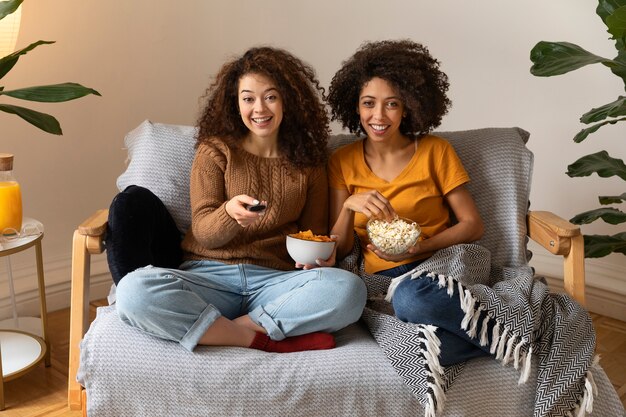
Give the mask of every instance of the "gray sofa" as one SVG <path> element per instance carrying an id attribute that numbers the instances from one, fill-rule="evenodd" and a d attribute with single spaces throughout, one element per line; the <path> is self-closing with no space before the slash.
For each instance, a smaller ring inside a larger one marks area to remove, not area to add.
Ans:
<path id="1" fill-rule="evenodd" d="M 88 327 L 87 318 L 90 256 L 105 250 L 104 233 L 106 209 L 96 213 L 79 226 L 73 237 L 72 318 L 70 344 L 69 403 L 72 408 L 86 410 L 88 416 L 300 416 L 323 417 L 350 416 L 429 416 L 428 412 L 416 398 L 362 322 L 356 323 L 336 333 L 337 347 L 333 350 L 276 354 L 234 347 L 199 347 L 192 354 L 174 343 L 153 338 L 125 325 L 118 319 L 114 305 L 99 308 L 94 322 Z M 438 133 L 453 144 L 472 178 L 470 188 L 486 225 L 486 233 L 479 243 L 491 251 L 492 261 L 502 266 L 518 266 L 527 264 L 528 204 L 533 157 L 525 145 L 529 135 L 520 128 L 490 128 L 467 131 Z M 129 153 L 129 166 L 116 182 L 121 190 L 132 183 L 151 189 L 165 204 L 182 232 L 190 225 L 188 176 L 194 151 L 195 128 L 145 122 L 128 134 L 125 140 Z M 455 379 L 446 392 L 446 401 L 442 416 L 531 416 L 535 411 L 536 366 L 532 366 L 529 382 L 518 386 L 519 371 L 488 358 L 480 358 L 454 369 Z M 601 366 L 595 364 L 592 369 L 597 390 L 592 416 L 622 416 L 625 410 Z M 355 140 L 350 135 L 337 135 L 331 139 L 331 148 Z M 513 199 L 505 204 L 499 204 L 505 199 Z"/>

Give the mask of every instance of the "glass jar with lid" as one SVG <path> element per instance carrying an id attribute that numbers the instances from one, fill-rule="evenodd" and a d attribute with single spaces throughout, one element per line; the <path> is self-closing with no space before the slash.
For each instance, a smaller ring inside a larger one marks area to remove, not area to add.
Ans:
<path id="1" fill-rule="evenodd" d="M 22 225 L 22 205 L 21 192 L 19 184 L 13 176 L 13 163 L 14 155 L 6 153 L 0 153 L 0 235 L 14 235 L 20 232 Z"/>

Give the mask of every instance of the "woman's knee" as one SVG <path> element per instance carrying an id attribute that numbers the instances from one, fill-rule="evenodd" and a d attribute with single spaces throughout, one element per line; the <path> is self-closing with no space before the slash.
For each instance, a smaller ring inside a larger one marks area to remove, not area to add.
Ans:
<path id="1" fill-rule="evenodd" d="M 367 292 L 365 284 L 361 278 L 354 274 L 344 270 L 338 269 L 334 269 L 331 273 L 331 279 L 335 285 L 334 296 L 337 297 L 337 311 L 351 323 L 359 319 L 366 304 Z"/>
<path id="2" fill-rule="evenodd" d="M 330 271 L 328 271 L 330 276 L 329 279 L 337 285 L 339 292 L 353 299 L 362 299 L 365 303 L 366 295 L 366 287 L 364 282 L 359 276 L 347 271 L 338 268 L 334 268 Z"/>
<path id="3" fill-rule="evenodd" d="M 136 270 L 126 275 L 118 284 L 116 290 L 116 309 L 120 318 L 128 322 L 135 319 L 139 315 L 146 312 L 153 303 L 151 295 L 152 283 L 155 280 L 150 277 L 158 275 L 157 269 L 150 271 L 151 267 Z"/>
<path id="4" fill-rule="evenodd" d="M 107 226 L 107 259 L 113 280 L 117 285 L 125 275 L 137 269 L 150 264 L 163 267 L 174 268 L 178 267 L 182 259 L 182 253 L 180 247 L 180 234 L 173 219 L 160 199 L 149 190 L 135 185 L 131 185 L 117 195 L 110 204 Z"/>
<path id="5" fill-rule="evenodd" d="M 441 291 L 441 289 L 435 288 L 436 284 L 425 279 L 407 279 L 398 285 L 393 296 L 392 303 L 396 316 L 402 321 L 414 323 L 433 324 L 437 315 L 442 312 L 437 300 L 433 295 L 434 291 Z"/>

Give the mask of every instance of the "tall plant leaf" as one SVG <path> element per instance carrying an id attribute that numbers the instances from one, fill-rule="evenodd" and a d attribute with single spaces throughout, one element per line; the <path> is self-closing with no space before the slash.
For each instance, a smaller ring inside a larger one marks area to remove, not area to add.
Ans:
<path id="1" fill-rule="evenodd" d="M 618 176 L 624 180 L 626 180 L 626 166 L 622 160 L 610 157 L 606 151 L 601 151 L 594 154 L 587 155 L 579 159 L 568 167 L 567 175 L 571 177 L 579 177 L 588 176 L 593 173 L 597 173 L 601 177 L 605 178 L 614 176 Z"/>
<path id="2" fill-rule="evenodd" d="M 599 196 L 599 200 L 600 204 L 606 205 L 607 204 L 618 204 L 624 202 L 626 202 L 626 193 L 622 193 L 621 195 L 617 196 Z"/>
<path id="3" fill-rule="evenodd" d="M 626 0 L 598 0 L 596 13 L 602 20 L 615 43 L 617 54 L 614 59 L 607 59 L 591 53 L 574 44 L 566 42 L 540 42 L 531 50 L 532 74 L 538 76 L 548 76 L 564 74 L 590 64 L 600 63 L 610 69 L 612 73 L 621 79 L 626 89 Z M 600 152 L 582 157 L 568 166 L 567 175 L 574 177 L 588 176 L 595 172 L 601 177 L 617 176 L 626 181 L 626 166 L 622 160 L 610 157 L 606 151 Z M 607 124 L 615 124 L 626 120 L 626 97 L 621 95 L 613 102 L 590 110 L 579 119 L 584 124 L 596 123 L 578 132 L 574 138 L 574 142 L 579 143 Z M 585 257 L 590 258 L 602 257 L 614 253 L 626 254 L 626 232 L 612 236 L 600 235 L 585 235 Z M 583 212 L 570 220 L 575 223 L 582 224 L 589 223 L 601 218 L 607 223 L 618 224 L 626 222 L 626 214 L 618 209 L 610 207 Z M 599 196 L 600 204 L 619 204 L 626 201 L 626 192 L 620 195 Z"/>
<path id="4" fill-rule="evenodd" d="M 591 110 L 581 116 L 580 121 L 586 124 L 598 122 L 607 118 L 607 117 L 611 117 L 626 116 L 626 97 L 620 96 L 616 100 L 610 103 L 604 105 L 600 107 L 591 109 Z"/>
<path id="5" fill-rule="evenodd" d="M 40 45 L 45 44 L 51 44 L 56 42 L 54 41 L 44 41 L 40 40 L 20 50 L 14 52 L 4 57 L 0 58 L 0 79 L 4 77 L 13 67 L 17 62 L 20 56 L 25 54 Z"/>
<path id="6" fill-rule="evenodd" d="M 4 1 L 0 2 L 0 20 L 1 20 L 8 15 L 13 13 L 20 6 L 23 1 L 24 0 L 11 0 L 7 1 Z"/>
<path id="7" fill-rule="evenodd" d="M 588 135 L 597 131 L 601 127 L 608 124 L 615 124 L 622 121 L 626 121 L 626 117 L 624 118 L 614 119 L 605 121 L 591 126 L 588 128 L 583 129 L 574 136 L 573 140 L 575 143 L 579 143 L 583 141 Z"/>
<path id="8" fill-rule="evenodd" d="M 31 124 L 46 132 L 59 135 L 62 135 L 62 131 L 59 123 L 56 118 L 50 115 L 25 108 L 17 106 L 2 104 L 0 104 L 0 110 L 8 113 L 15 114 Z"/>
<path id="9" fill-rule="evenodd" d="M 606 25 L 606 21 L 609 16 L 614 13 L 614 11 L 623 6 L 626 6 L 626 0 L 599 0 L 598 5 L 596 9 L 596 13 L 602 20 Z"/>
<path id="10" fill-rule="evenodd" d="M 15 98 L 32 101 L 43 102 L 63 102 L 79 98 L 91 94 L 102 96 L 98 91 L 88 88 L 76 83 L 63 83 L 63 84 L 29 87 L 15 90 L 1 91 L 0 95 L 6 95 Z"/>
<path id="11" fill-rule="evenodd" d="M 536 76 L 551 76 L 560 75 L 580 68 L 590 64 L 599 63 L 609 63 L 613 61 L 591 53 L 577 45 L 567 42 L 555 42 L 539 41 L 533 48 L 530 54 L 530 58 L 533 63 L 530 72 Z"/>
<path id="12" fill-rule="evenodd" d="M 616 75 L 621 78 L 626 87 L 626 39 L 620 38 L 619 45 L 616 45 L 618 52 L 617 56 L 610 62 L 603 62 L 603 64 L 610 68 L 611 71 Z"/>
<path id="13" fill-rule="evenodd" d="M 626 35 L 626 7 L 622 6 L 616 9 L 615 9 L 613 13 L 606 18 L 605 23 L 608 27 L 608 31 L 616 40 L 620 39 L 623 41 Z"/>
<path id="14" fill-rule="evenodd" d="M 626 231 L 612 236 L 604 235 L 584 235 L 584 240 L 585 258 L 597 258 L 609 255 L 614 252 L 626 255 Z"/>
<path id="15" fill-rule="evenodd" d="M 596 220 L 601 218 L 604 222 L 615 225 L 626 222 L 626 214 L 618 209 L 614 208 L 601 208 L 597 209 L 588 211 L 579 214 L 570 219 L 570 222 L 581 225 L 591 223 Z"/>

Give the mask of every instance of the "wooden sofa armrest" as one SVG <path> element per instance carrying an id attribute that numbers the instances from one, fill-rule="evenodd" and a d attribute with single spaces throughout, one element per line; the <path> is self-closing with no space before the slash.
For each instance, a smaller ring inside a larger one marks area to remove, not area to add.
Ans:
<path id="1" fill-rule="evenodd" d="M 585 302 L 585 281 L 584 258 L 584 240 L 579 226 L 575 225 L 560 217 L 550 212 L 544 211 L 530 211 L 527 216 L 528 233 L 529 237 L 544 247 L 550 252 L 564 257 L 564 287 L 566 292 L 584 306 Z"/>
<path id="2" fill-rule="evenodd" d="M 104 238 L 107 224 L 108 210 L 104 209 L 96 212 L 78 226 L 73 235 L 71 281 L 70 333 L 69 348 L 68 403 L 71 409 L 76 410 L 85 409 L 83 402 L 83 389 L 76 380 L 79 363 L 80 353 L 79 345 L 89 326 L 89 296 L 90 274 L 90 258 L 92 254 L 99 254 L 104 252 Z"/>
<path id="3" fill-rule="evenodd" d="M 77 231 L 80 236 L 86 236 L 87 248 L 90 254 L 98 254 L 104 251 L 103 243 L 107 225 L 108 213 L 108 209 L 102 209 L 97 211 L 78 226 Z"/>
<path id="4" fill-rule="evenodd" d="M 108 209 L 99 209 L 77 227 L 81 234 L 89 236 L 96 236 L 103 235 L 106 230 L 107 221 L 108 215 Z"/>

